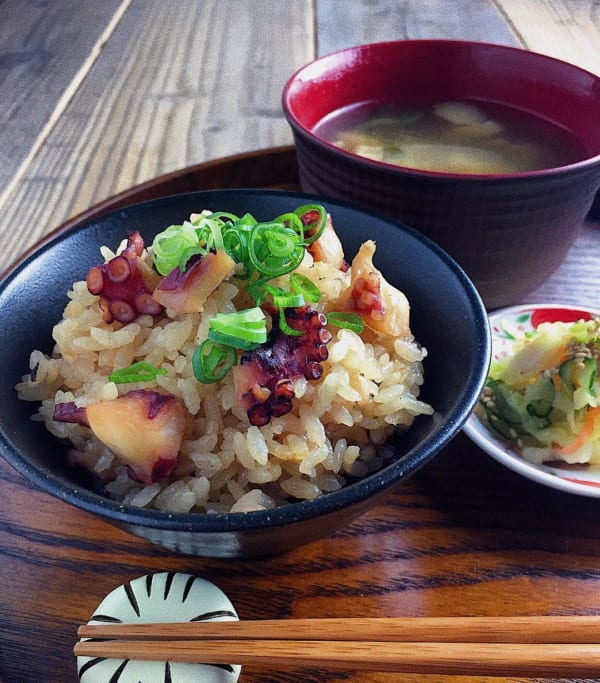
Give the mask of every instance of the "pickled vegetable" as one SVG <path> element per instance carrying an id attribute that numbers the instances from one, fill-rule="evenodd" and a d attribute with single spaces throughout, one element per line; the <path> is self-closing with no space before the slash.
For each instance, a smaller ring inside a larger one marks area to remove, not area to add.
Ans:
<path id="1" fill-rule="evenodd" d="M 570 463 L 600 464 L 600 381 L 598 370 L 600 351 L 600 319 L 572 323 L 552 322 L 544 323 L 515 343 L 514 352 L 507 357 L 494 361 L 477 412 L 501 437 L 511 442 L 527 460 L 538 463 L 562 461 Z"/>

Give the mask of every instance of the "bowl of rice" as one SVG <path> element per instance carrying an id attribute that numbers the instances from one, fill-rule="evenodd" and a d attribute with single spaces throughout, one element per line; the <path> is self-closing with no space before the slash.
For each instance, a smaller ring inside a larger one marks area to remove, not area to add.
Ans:
<path id="1" fill-rule="evenodd" d="M 486 312 L 476 289 L 458 265 L 434 243 L 409 228 L 342 203 L 293 192 L 253 190 L 220 190 L 182 194 L 137 204 L 69 230 L 58 229 L 17 262 L 0 281 L 0 306 L 7 343 L 0 350 L 5 370 L 0 395 L 0 453 L 37 487 L 122 529 L 177 552 L 212 557 L 249 557 L 279 553 L 331 534 L 384 499 L 394 487 L 432 459 L 461 429 L 483 390 L 490 359 L 490 338 Z"/>

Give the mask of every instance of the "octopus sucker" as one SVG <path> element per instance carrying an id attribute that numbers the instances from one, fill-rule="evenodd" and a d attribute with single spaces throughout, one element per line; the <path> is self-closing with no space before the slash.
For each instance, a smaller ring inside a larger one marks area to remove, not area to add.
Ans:
<path id="1" fill-rule="evenodd" d="M 112 318 L 122 323 L 128 323 L 132 321 L 137 317 L 137 313 L 133 306 L 126 301 L 118 300 L 109 301 L 108 310 Z"/>
<path id="2" fill-rule="evenodd" d="M 87 273 L 86 282 L 89 292 L 99 297 L 99 305 L 102 312 L 104 322 L 109 323 L 114 322 L 129 323 L 141 314 L 160 315 L 164 309 L 152 296 L 154 286 L 152 270 L 141 260 L 144 249 L 144 242 L 139 232 L 132 232 L 129 236 L 127 244 L 123 252 L 102 265 L 93 266 Z"/>
<path id="3" fill-rule="evenodd" d="M 107 263 L 107 275 L 111 282 L 115 283 L 122 282 L 130 276 L 131 270 L 128 259 L 123 256 L 117 256 Z"/>
<path id="4" fill-rule="evenodd" d="M 284 415 L 292 411 L 294 394 L 293 384 L 296 379 L 304 378 L 309 381 L 319 379 L 324 371 L 321 362 L 327 359 L 328 353 L 326 345 L 331 339 L 331 334 L 325 328 L 327 321 L 326 316 L 309 306 L 285 309 L 286 322 L 293 329 L 303 333 L 299 336 L 289 335 L 281 331 L 278 322 L 278 313 L 272 314 L 273 324 L 268 340 L 257 348 L 243 353 L 239 364 L 232 369 L 237 397 L 245 409 L 250 423 L 257 426 L 267 425 L 271 418 Z"/>
<path id="5" fill-rule="evenodd" d="M 162 312 L 163 308 L 153 297 L 149 292 L 141 292 L 135 296 L 134 302 L 136 311 L 141 314 L 158 315 Z"/>

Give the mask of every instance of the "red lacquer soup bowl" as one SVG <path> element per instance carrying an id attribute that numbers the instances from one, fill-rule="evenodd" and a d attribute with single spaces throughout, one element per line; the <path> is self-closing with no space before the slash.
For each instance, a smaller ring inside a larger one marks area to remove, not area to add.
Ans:
<path id="1" fill-rule="evenodd" d="M 514 303 L 538 286 L 559 266 L 577 236 L 600 185 L 600 78 L 576 66 L 525 50 L 496 45 L 461 41 L 415 40 L 362 45 L 327 55 L 301 68 L 286 82 L 282 104 L 295 138 L 301 183 L 305 191 L 350 201 L 389 217 L 398 218 L 433 239 L 459 261 L 476 285 L 489 309 Z M 419 170 L 372 159 L 342 149 L 315 132 L 316 125 L 336 111 L 364 103 L 423 104 L 464 99 L 518 110 L 574 136 L 581 150 L 578 158 L 537 170 L 479 175 Z"/>

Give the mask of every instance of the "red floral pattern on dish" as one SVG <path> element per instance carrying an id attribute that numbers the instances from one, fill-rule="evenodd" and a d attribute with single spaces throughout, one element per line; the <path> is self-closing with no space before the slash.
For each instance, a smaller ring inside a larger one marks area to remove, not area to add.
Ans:
<path id="1" fill-rule="evenodd" d="M 555 308 L 540 308 L 534 310 L 531 315 L 531 324 L 533 328 L 537 328 L 541 324 L 547 322 L 566 322 L 564 323 L 576 322 L 579 320 L 590 320 L 592 317 L 588 311 L 571 309 Z"/>
<path id="2" fill-rule="evenodd" d="M 600 487 L 600 482 L 579 479 L 568 477 L 563 477 L 565 480 L 576 484 L 580 484 L 582 485 L 596 487 Z"/>

